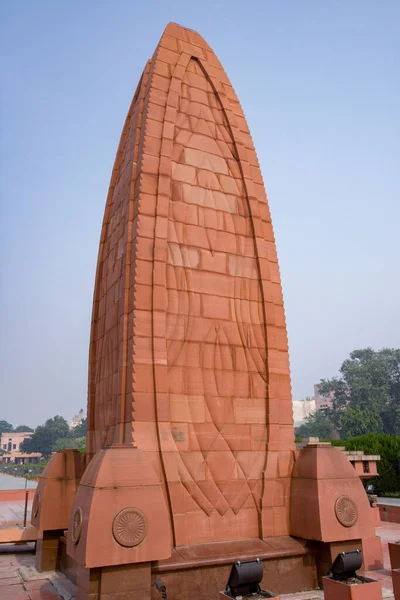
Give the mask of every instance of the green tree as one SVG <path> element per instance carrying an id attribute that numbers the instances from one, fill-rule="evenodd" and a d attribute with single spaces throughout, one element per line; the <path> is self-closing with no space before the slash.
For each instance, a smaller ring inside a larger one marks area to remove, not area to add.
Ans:
<path id="1" fill-rule="evenodd" d="M 54 443 L 53 447 L 53 451 L 56 452 L 67 449 L 75 449 L 80 450 L 85 449 L 86 443 L 86 437 L 77 437 L 75 438 L 67 437 L 65 438 L 60 438 Z"/>
<path id="2" fill-rule="evenodd" d="M 4 420 L 3 420 L 1 421 L 0 422 L 0 435 L 3 433 L 10 432 L 13 430 L 13 426 L 11 424 Z"/>
<path id="3" fill-rule="evenodd" d="M 347 422 L 344 414 L 349 408 L 361 411 L 370 411 L 368 418 L 376 433 L 383 430 L 384 433 L 395 435 L 400 434 L 400 349 L 390 349 L 386 348 L 378 351 L 369 348 L 361 350 L 355 350 L 350 354 L 350 358 L 344 361 L 340 369 L 341 377 L 321 380 L 319 388 L 320 393 L 334 392 L 332 408 L 326 411 L 327 416 L 338 430 Z M 352 421 L 352 413 L 349 414 L 348 422 Z M 372 416 L 379 415 L 379 419 Z"/>
<path id="4" fill-rule="evenodd" d="M 368 455 L 380 455 L 381 459 L 377 464 L 379 476 L 370 480 L 375 487 L 375 491 L 378 495 L 393 494 L 400 494 L 400 436 L 395 436 L 384 434 L 379 435 L 373 433 L 357 437 L 351 438 L 345 442 L 346 450 L 361 450 Z"/>
<path id="5" fill-rule="evenodd" d="M 87 419 L 83 419 L 76 427 L 71 429 L 70 435 L 74 438 L 78 438 L 86 436 L 87 423 Z"/>
<path id="6" fill-rule="evenodd" d="M 34 428 L 33 430 L 31 427 L 24 425 L 19 425 L 12 431 L 17 432 L 34 432 Z"/>
<path id="7" fill-rule="evenodd" d="M 55 417 L 46 421 L 45 424 L 37 427 L 33 435 L 30 439 L 25 439 L 22 444 L 21 450 L 29 453 L 34 452 L 38 452 L 42 453 L 44 457 L 48 458 L 54 450 L 54 447 L 58 439 L 68 437 L 69 431 L 69 427 L 67 422 L 62 416 L 55 416 Z"/>
<path id="8" fill-rule="evenodd" d="M 328 439 L 335 436 L 335 432 L 334 427 L 322 411 L 314 411 L 305 419 L 305 423 L 296 429 L 296 437 L 302 438 L 305 437 L 318 437 L 321 439 Z"/>
<path id="9" fill-rule="evenodd" d="M 368 409 L 362 410 L 359 408 L 354 408 L 348 407 L 343 413 L 341 417 L 341 439 L 345 440 L 352 437 L 359 436 L 370 433 L 383 433 L 383 424 L 380 414 L 376 411 Z"/>

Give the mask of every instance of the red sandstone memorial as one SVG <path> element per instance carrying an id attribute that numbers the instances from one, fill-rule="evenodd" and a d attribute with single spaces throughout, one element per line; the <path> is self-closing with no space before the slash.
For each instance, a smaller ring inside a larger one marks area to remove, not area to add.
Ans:
<path id="1" fill-rule="evenodd" d="M 37 554 L 38 569 L 61 567 L 77 583 L 77 600 L 161 599 L 155 580 L 162 579 L 172 600 L 209 600 L 224 590 L 233 561 L 262 558 L 264 573 L 262 588 L 278 593 L 313 588 L 338 550 L 362 548 L 365 568 L 381 561 L 380 540 L 375 537 L 372 512 L 358 476 L 340 450 L 319 443 L 295 452 L 287 337 L 280 277 L 270 212 L 256 153 L 240 103 L 216 55 L 197 32 L 169 23 L 141 77 L 124 125 L 112 175 L 101 235 L 94 298 L 90 347 L 87 452 L 83 462 L 76 451 L 65 451 L 54 456 L 39 485 L 34 504 L 32 522 L 43 535 Z"/>

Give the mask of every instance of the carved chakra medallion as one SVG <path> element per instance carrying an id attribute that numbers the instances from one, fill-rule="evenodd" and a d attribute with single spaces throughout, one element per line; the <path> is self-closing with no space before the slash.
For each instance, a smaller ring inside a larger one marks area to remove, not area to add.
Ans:
<path id="1" fill-rule="evenodd" d="M 82 527 L 82 511 L 80 507 L 78 507 L 75 511 L 73 518 L 71 536 L 72 541 L 76 546 L 80 538 Z"/>
<path id="2" fill-rule="evenodd" d="M 33 501 L 32 506 L 32 513 L 33 517 L 36 517 L 38 514 L 40 508 L 41 500 L 41 496 L 40 491 L 36 491 Z"/>
<path id="3" fill-rule="evenodd" d="M 136 546 L 142 542 L 146 536 L 147 532 L 147 519 L 141 511 L 135 508 L 126 508 L 117 513 L 113 521 L 112 529 L 113 535 L 118 544 L 125 547 L 132 547 Z"/>
<path id="4" fill-rule="evenodd" d="M 354 525 L 357 521 L 358 517 L 358 510 L 356 505 L 350 497 L 346 495 L 343 495 L 338 497 L 335 503 L 335 513 L 338 520 L 342 525 L 346 527 L 350 527 Z"/>

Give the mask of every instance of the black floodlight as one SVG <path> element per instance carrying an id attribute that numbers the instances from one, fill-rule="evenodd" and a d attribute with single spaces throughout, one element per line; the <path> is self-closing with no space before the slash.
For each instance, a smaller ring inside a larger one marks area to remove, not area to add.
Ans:
<path id="1" fill-rule="evenodd" d="M 360 550 L 345 552 L 340 552 L 332 564 L 328 572 L 328 577 L 338 581 L 344 581 L 344 580 L 357 577 L 356 571 L 361 568 L 362 562 L 362 553 Z"/>
<path id="2" fill-rule="evenodd" d="M 263 577 L 263 569 L 262 560 L 258 559 L 247 561 L 238 561 L 232 565 L 232 566 L 225 592 L 228 596 L 235 598 L 238 596 L 246 596 L 252 594 L 260 594 L 261 591 L 260 584 Z"/>

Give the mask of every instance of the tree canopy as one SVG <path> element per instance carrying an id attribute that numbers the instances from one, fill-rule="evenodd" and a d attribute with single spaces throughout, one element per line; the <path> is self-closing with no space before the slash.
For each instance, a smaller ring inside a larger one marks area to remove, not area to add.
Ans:
<path id="1" fill-rule="evenodd" d="M 54 443 L 52 451 L 56 452 L 67 449 L 76 449 L 80 451 L 85 451 L 86 447 L 86 437 L 67 437 L 65 438 L 60 438 Z"/>
<path id="2" fill-rule="evenodd" d="M 20 425 L 15 428 L 14 429 L 13 425 L 4 420 L 0 421 L 0 436 L 2 433 L 11 432 L 32 432 L 35 430 L 30 427 L 26 425 Z"/>
<path id="3" fill-rule="evenodd" d="M 54 446 L 58 439 L 67 437 L 69 433 L 69 427 L 67 421 L 61 416 L 58 415 L 53 418 L 47 420 L 45 424 L 37 427 L 32 437 L 24 440 L 21 446 L 21 450 L 28 453 L 37 452 L 42 453 L 44 457 L 48 458 L 54 450 Z"/>
<path id="4" fill-rule="evenodd" d="M 366 433 L 384 433 L 394 435 L 400 435 L 400 349 L 392 349 L 386 348 L 378 351 L 369 348 L 361 350 L 355 350 L 350 354 L 350 358 L 345 360 L 340 369 L 340 377 L 320 380 L 319 390 L 321 394 L 328 394 L 334 391 L 334 396 L 331 409 L 324 410 L 326 417 L 340 433 L 343 439 Z"/>
<path id="5" fill-rule="evenodd" d="M 305 423 L 296 429 L 296 436 L 301 437 L 318 437 L 321 439 L 328 439 L 335 436 L 335 428 L 322 411 L 314 411 L 305 419 Z"/>
<path id="6" fill-rule="evenodd" d="M 400 436 L 396 436 L 384 434 L 379 435 L 371 433 L 362 436 L 351 438 L 345 442 L 346 450 L 361 450 L 368 455 L 380 455 L 381 459 L 377 464 L 379 477 L 370 479 L 375 488 L 375 492 L 379 495 L 390 494 L 400 494 Z"/>
<path id="7" fill-rule="evenodd" d="M 367 409 L 363 410 L 359 408 L 354 408 L 348 407 L 343 413 L 341 417 L 341 439 L 345 440 L 352 437 L 359 436 L 373 432 L 374 433 L 383 433 L 383 426 L 381 417 L 377 411 Z"/>
<path id="8" fill-rule="evenodd" d="M 4 420 L 1 420 L 0 423 L 0 436 L 2 433 L 11 432 L 13 429 L 13 425 Z"/>
<path id="9" fill-rule="evenodd" d="M 75 438 L 85 437 L 86 435 L 86 419 L 83 419 L 77 426 L 71 429 L 71 436 Z"/>
<path id="10" fill-rule="evenodd" d="M 31 427 L 24 425 L 19 425 L 12 431 L 17 432 L 34 432 L 34 428 L 33 430 Z"/>

